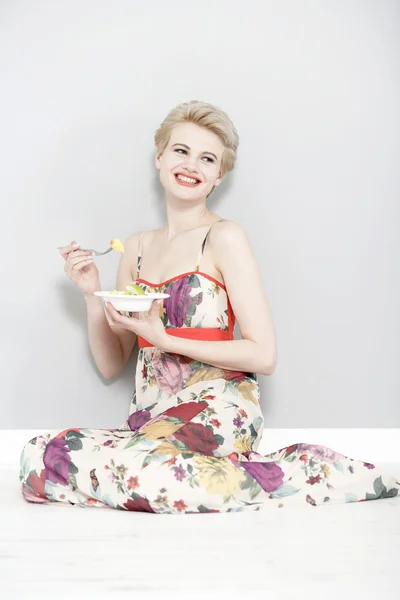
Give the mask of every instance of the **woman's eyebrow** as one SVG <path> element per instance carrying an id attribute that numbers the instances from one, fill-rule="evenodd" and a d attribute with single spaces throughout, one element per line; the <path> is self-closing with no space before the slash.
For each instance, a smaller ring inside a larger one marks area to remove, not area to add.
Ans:
<path id="1" fill-rule="evenodd" d="M 190 147 L 185 144 L 181 143 L 174 143 L 172 147 L 178 146 L 178 145 L 183 147 L 187 149 L 188 150 L 190 150 Z M 204 151 L 203 153 L 205 154 L 209 154 L 213 156 L 216 160 L 218 160 L 217 156 L 213 153 L 209 151 Z"/>

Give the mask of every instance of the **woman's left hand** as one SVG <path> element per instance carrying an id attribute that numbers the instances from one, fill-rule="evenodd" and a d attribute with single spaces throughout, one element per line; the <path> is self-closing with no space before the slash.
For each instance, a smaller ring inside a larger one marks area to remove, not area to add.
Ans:
<path id="1" fill-rule="evenodd" d="M 160 308 L 162 301 L 158 300 L 153 302 L 147 317 L 144 319 L 137 319 L 138 313 L 133 313 L 134 316 L 128 317 L 121 315 L 109 302 L 105 302 L 106 316 L 110 325 L 119 326 L 131 331 L 145 339 L 159 349 L 163 351 L 167 351 L 169 339 L 170 336 L 167 333 L 159 315 Z"/>

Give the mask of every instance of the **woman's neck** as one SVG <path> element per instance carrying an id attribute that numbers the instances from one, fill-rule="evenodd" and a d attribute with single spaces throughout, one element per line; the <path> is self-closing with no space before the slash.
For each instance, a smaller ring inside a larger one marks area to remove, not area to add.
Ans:
<path id="1" fill-rule="evenodd" d="M 201 203 L 188 205 L 185 206 L 183 200 L 172 201 L 167 199 L 166 208 L 167 216 L 167 220 L 162 229 L 168 240 L 170 240 L 180 233 L 190 230 L 209 223 L 214 215 L 207 207 L 203 201 Z"/>

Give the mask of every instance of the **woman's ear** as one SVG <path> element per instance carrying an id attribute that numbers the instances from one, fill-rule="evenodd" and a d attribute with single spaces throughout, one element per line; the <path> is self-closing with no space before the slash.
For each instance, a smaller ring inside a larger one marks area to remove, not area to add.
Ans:
<path id="1" fill-rule="evenodd" d="M 155 165 L 158 170 L 160 170 L 160 160 L 162 153 L 157 153 L 155 157 Z"/>
<path id="2" fill-rule="evenodd" d="M 214 184 L 214 187 L 217 187 L 222 181 L 224 177 L 224 175 L 220 175 L 222 174 L 220 172 Z"/>

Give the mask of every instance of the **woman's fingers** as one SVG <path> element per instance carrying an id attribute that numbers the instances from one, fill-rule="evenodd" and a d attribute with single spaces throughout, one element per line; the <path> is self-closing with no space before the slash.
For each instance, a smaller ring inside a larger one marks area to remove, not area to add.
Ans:
<path id="1" fill-rule="evenodd" d="M 78 271 L 86 266 L 90 265 L 93 261 L 93 255 L 91 252 L 79 250 L 72 250 L 66 255 L 64 268 L 67 273 L 71 273 L 73 270 Z"/>
<path id="2" fill-rule="evenodd" d="M 59 251 L 62 256 L 65 260 L 67 259 L 70 253 L 78 249 L 81 246 L 74 240 L 69 244 L 60 248 Z"/>
<path id="3" fill-rule="evenodd" d="M 81 270 L 85 267 L 91 265 L 93 262 L 93 258 L 86 256 L 81 256 L 71 260 L 68 260 L 65 262 L 64 269 L 67 274 L 71 274 Z"/>
<path id="4" fill-rule="evenodd" d="M 86 251 L 75 251 L 71 253 L 70 253 L 67 259 L 68 262 L 74 266 L 75 265 L 81 262 L 82 260 L 86 261 L 92 259 L 93 259 L 93 253 Z"/>
<path id="5" fill-rule="evenodd" d="M 89 251 L 80 249 L 80 245 L 77 242 L 73 241 L 68 245 L 61 247 L 59 251 L 65 260 L 71 260 L 76 258 L 80 256 L 85 256 L 89 255 L 93 258 L 93 253 Z"/>
<path id="6" fill-rule="evenodd" d="M 112 320 L 115 325 L 119 323 L 124 325 L 128 325 L 134 322 L 140 322 L 139 319 L 134 317 L 133 315 L 137 315 L 137 313 L 132 313 L 132 317 L 128 317 L 124 315 L 122 315 L 113 307 L 111 303 L 107 302 L 105 304 L 106 312 L 111 320 Z"/>

